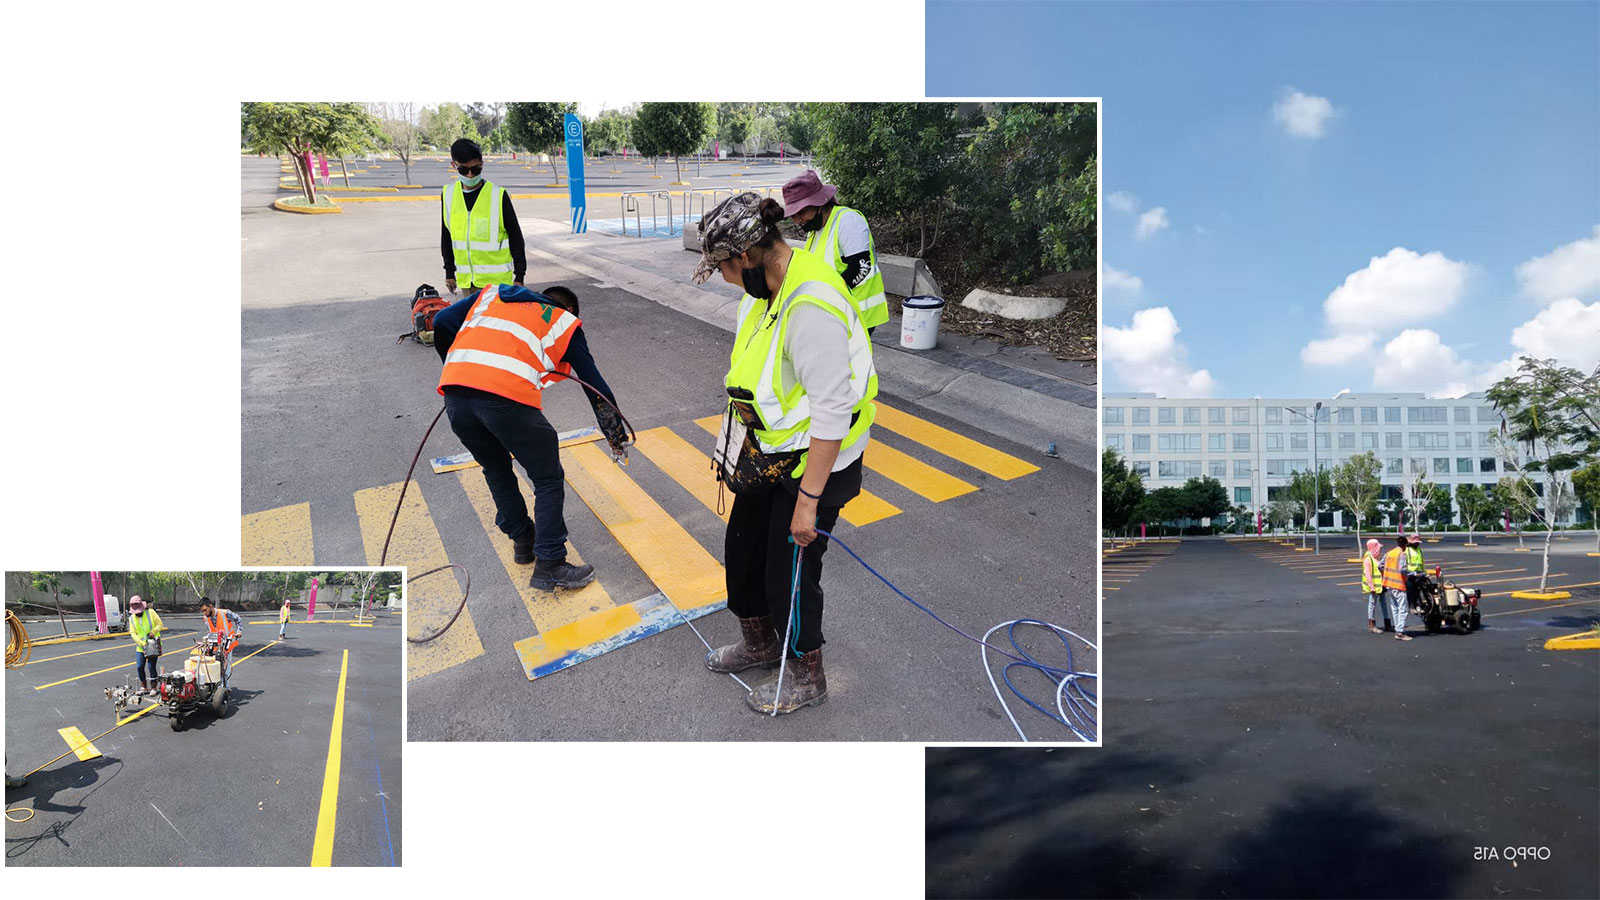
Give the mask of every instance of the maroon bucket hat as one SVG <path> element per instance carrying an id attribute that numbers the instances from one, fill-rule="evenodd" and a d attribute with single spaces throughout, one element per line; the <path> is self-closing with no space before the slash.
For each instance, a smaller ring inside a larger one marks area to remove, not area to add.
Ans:
<path id="1" fill-rule="evenodd" d="M 837 187 L 824 184 L 815 169 L 810 169 L 787 182 L 783 187 L 784 215 L 788 217 L 810 206 L 821 206 L 834 199 Z"/>

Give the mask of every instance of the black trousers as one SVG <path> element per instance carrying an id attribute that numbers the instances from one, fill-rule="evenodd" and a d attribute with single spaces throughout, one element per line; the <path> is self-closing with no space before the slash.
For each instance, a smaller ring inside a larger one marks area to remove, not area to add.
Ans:
<path id="1" fill-rule="evenodd" d="M 781 639 L 790 614 L 795 545 L 788 542 L 797 496 L 784 487 L 776 487 L 764 494 L 736 495 L 731 509 L 725 539 L 725 569 L 730 611 L 741 618 L 770 616 Z M 824 594 L 821 582 L 823 556 L 829 540 L 821 535 L 800 553 L 799 616 L 790 649 L 806 654 L 823 646 L 822 624 Z M 853 465 L 831 475 L 818 508 L 816 528 L 833 532 L 843 505 L 860 490 L 861 460 L 857 460 Z"/>
<path id="2" fill-rule="evenodd" d="M 539 409 L 481 391 L 446 387 L 445 407 L 453 431 L 480 465 L 497 508 L 496 525 L 512 540 L 522 539 L 537 526 L 534 545 L 535 556 L 542 561 L 558 561 L 566 558 L 567 529 L 564 522 L 564 490 L 558 435 Z M 534 489 L 534 514 L 531 518 L 512 465 L 513 458 L 522 465 Z"/>

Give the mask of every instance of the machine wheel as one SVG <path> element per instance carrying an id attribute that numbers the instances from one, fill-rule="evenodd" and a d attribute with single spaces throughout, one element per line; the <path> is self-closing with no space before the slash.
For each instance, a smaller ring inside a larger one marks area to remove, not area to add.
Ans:
<path id="1" fill-rule="evenodd" d="M 1437 611 L 1430 611 L 1424 615 L 1424 621 L 1427 631 L 1431 633 L 1439 631 L 1442 624 L 1442 618 Z"/>
<path id="2" fill-rule="evenodd" d="M 1458 631 L 1463 634 L 1468 634 L 1472 629 L 1472 618 L 1468 610 L 1463 609 L 1457 611 L 1454 616 L 1454 624 Z"/>
<path id="3" fill-rule="evenodd" d="M 1471 627 L 1474 631 L 1481 628 L 1481 614 L 1476 610 L 1474 610 L 1471 617 Z"/>
<path id="4" fill-rule="evenodd" d="M 169 717 L 169 724 L 171 729 L 176 732 L 183 730 L 183 724 L 181 716 L 174 714 Z"/>
<path id="5" fill-rule="evenodd" d="M 226 718 L 231 710 L 229 703 L 231 692 L 225 688 L 219 688 L 212 696 L 211 705 L 214 713 L 217 718 Z"/>

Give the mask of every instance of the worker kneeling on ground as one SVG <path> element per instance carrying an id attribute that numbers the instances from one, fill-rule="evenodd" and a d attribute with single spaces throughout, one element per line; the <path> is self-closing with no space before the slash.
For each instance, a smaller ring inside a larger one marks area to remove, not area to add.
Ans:
<path id="1" fill-rule="evenodd" d="M 453 432 L 480 465 L 496 506 L 496 526 L 513 541 L 516 564 L 536 563 L 530 582 L 535 589 L 578 588 L 594 580 L 593 566 L 566 562 L 567 529 L 563 518 L 564 488 L 558 434 L 542 413 L 542 390 L 571 374 L 579 378 L 615 458 L 625 459 L 627 437 L 614 397 L 593 360 L 577 312 L 577 296 L 559 285 L 540 293 L 516 286 L 489 285 L 435 315 L 434 345 L 444 363 L 439 385 Z M 511 460 L 520 462 L 534 488 L 534 516 L 530 518 Z"/>
<path id="2" fill-rule="evenodd" d="M 210 633 L 216 635 L 222 666 L 223 683 L 226 687 L 231 670 L 231 657 L 239 642 L 242 628 L 242 622 L 239 616 L 231 610 L 215 606 L 208 598 L 203 597 L 201 601 L 201 613 Z"/>
<path id="3" fill-rule="evenodd" d="M 709 670 L 726 673 L 778 665 L 787 651 L 790 657 L 779 693 L 778 678 L 754 687 L 745 702 L 756 711 L 786 713 L 825 700 L 827 687 L 821 661 L 823 600 L 822 559 L 828 543 L 817 530 L 833 531 L 842 507 L 861 492 L 863 454 L 875 412 L 877 384 L 868 334 L 838 273 L 817 255 L 787 246 L 776 228 L 785 212 L 777 202 L 746 191 L 719 204 L 700 224 L 703 256 L 692 280 L 701 284 L 714 272 L 745 290 L 736 315 L 737 330 L 725 384 L 730 400 L 716 451 L 719 478 L 735 491 L 725 537 L 725 569 L 729 609 L 739 618 L 741 641 L 712 651 L 705 660 Z M 799 558 L 798 603 L 791 609 L 796 552 Z"/>

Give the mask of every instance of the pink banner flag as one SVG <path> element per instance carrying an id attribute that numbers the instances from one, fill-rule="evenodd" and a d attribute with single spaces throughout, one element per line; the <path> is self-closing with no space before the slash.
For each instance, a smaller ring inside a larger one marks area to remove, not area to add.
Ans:
<path id="1" fill-rule="evenodd" d="M 108 622 L 101 577 L 99 572 L 90 572 L 91 578 L 91 586 L 98 633 L 104 634 L 108 632 Z"/>
<path id="2" fill-rule="evenodd" d="M 308 620 L 315 616 L 316 605 L 316 599 L 318 587 L 318 580 L 312 577 L 311 582 L 309 600 L 308 612 L 307 616 Z"/>

